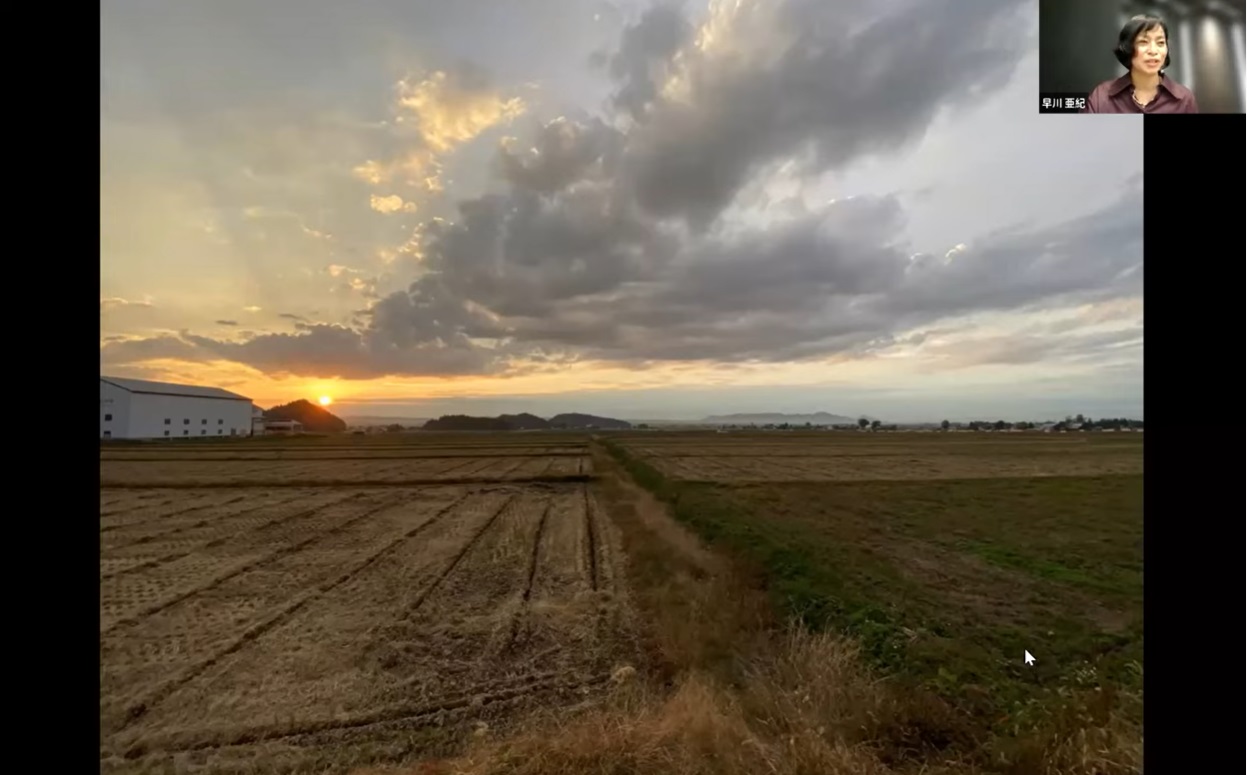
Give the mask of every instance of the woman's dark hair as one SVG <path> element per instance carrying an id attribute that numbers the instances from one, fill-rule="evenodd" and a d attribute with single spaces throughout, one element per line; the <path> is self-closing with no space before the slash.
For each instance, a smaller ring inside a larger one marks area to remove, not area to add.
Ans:
<path id="1" fill-rule="evenodd" d="M 1127 70 L 1131 69 L 1131 64 L 1135 51 L 1135 42 L 1139 35 L 1159 27 L 1164 32 L 1167 45 L 1169 39 L 1169 30 L 1164 20 L 1157 16 L 1145 14 L 1132 17 L 1121 29 L 1118 42 L 1114 52 L 1116 58 Z M 1171 61 L 1166 45 L 1166 58 L 1161 69 L 1168 69 Z"/>

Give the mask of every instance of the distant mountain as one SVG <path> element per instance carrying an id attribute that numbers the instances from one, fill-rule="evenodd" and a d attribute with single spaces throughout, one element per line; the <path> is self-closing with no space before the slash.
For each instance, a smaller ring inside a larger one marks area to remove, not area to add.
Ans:
<path id="1" fill-rule="evenodd" d="M 274 407 L 263 412 L 264 418 L 271 421 L 296 421 L 302 424 L 304 431 L 314 433 L 328 433 L 345 431 L 347 426 L 345 422 L 322 407 L 306 400 L 301 399 L 290 403 Z"/>
<path id="2" fill-rule="evenodd" d="M 511 430 L 540 430 L 549 428 L 549 423 L 543 418 L 527 413 L 523 413 L 515 415 L 501 414 L 497 419 L 501 421 Z"/>
<path id="3" fill-rule="evenodd" d="M 358 416 L 345 416 L 343 418 L 349 427 L 391 426 L 395 424 L 407 427 L 421 427 L 431 418 L 422 417 L 371 416 L 360 415 Z"/>
<path id="4" fill-rule="evenodd" d="M 624 430 L 629 429 L 633 426 L 627 421 L 578 413 L 563 413 L 550 418 L 549 423 L 550 427 L 564 429 L 591 429 Z"/>
<path id="5" fill-rule="evenodd" d="M 765 425 L 770 424 L 777 425 L 786 423 L 792 425 L 803 425 L 807 423 L 814 425 L 840 425 L 855 424 L 858 418 L 828 413 L 822 411 L 811 414 L 760 413 L 731 414 L 706 417 L 701 422 L 708 425 Z"/>
<path id="6" fill-rule="evenodd" d="M 632 427 L 629 423 L 619 420 L 574 413 L 557 415 L 549 420 L 527 413 L 512 415 L 501 415 L 497 417 L 476 417 L 464 415 L 446 415 L 426 422 L 423 426 L 423 430 L 436 431 L 512 431 L 562 429 L 626 429 Z"/>
<path id="7" fill-rule="evenodd" d="M 444 415 L 438 418 L 429 420 L 423 425 L 422 429 L 428 431 L 508 431 L 512 429 L 503 418 L 475 417 L 464 415 Z"/>

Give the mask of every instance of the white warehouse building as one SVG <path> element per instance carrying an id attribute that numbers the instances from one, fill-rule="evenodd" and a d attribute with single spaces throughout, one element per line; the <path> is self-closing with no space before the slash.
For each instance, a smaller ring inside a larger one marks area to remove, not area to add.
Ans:
<path id="1" fill-rule="evenodd" d="M 249 398 L 222 389 L 102 376 L 100 380 L 100 439 L 149 439 L 245 436 L 251 435 L 253 406 Z"/>

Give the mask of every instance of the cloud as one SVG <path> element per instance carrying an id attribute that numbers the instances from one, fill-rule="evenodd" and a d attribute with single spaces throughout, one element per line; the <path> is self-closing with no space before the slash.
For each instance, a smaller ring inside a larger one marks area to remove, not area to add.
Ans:
<path id="1" fill-rule="evenodd" d="M 837 198 L 815 208 L 802 203 L 731 223 L 723 218 L 762 171 L 784 166 L 798 183 L 913 144 L 944 111 L 967 106 L 1004 85 L 1034 32 L 1021 0 L 900 0 L 893 2 L 790 0 L 718 4 L 701 24 L 686 21 L 671 5 L 652 9 L 625 31 L 607 69 L 615 84 L 609 103 L 615 115 L 564 117 L 539 124 L 525 142 L 505 140 L 494 158 L 500 188 L 459 202 L 453 219 L 429 219 L 392 253 L 419 256 L 418 273 L 406 289 L 377 297 L 377 281 L 341 263 L 327 266 L 339 290 L 371 297 L 351 327 L 317 324 L 287 312 L 297 330 L 227 342 L 190 334 L 164 345 L 199 359 L 227 358 L 274 373 L 324 377 L 514 373 L 537 363 L 610 362 L 627 365 L 682 362 L 737 364 L 857 357 L 926 347 L 927 362 L 947 368 L 994 363 L 1028 363 L 1131 342 L 1127 334 L 1027 332 L 1014 345 L 971 330 L 966 351 L 953 355 L 930 331 L 967 316 L 1051 307 L 1111 305 L 1142 296 L 1141 180 L 1135 167 L 1103 172 L 1122 181 L 1119 198 L 1071 219 L 999 229 L 992 223 L 929 252 L 918 251 L 905 237 L 910 214 L 900 193 Z M 439 74 L 400 83 L 396 98 L 408 144 L 384 161 L 369 162 L 356 172 L 374 183 L 418 180 L 435 168 L 438 156 L 517 116 L 523 104 L 504 98 L 477 75 Z M 407 201 L 391 194 L 371 196 L 374 210 Z M 1037 157 L 1062 150 L 1040 146 L 1018 148 Z M 135 357 L 142 352 L 118 345 L 110 357 Z"/>
<path id="2" fill-rule="evenodd" d="M 526 105 L 520 96 L 503 97 L 480 69 L 465 65 L 449 70 L 436 70 L 420 77 L 410 76 L 401 79 L 395 87 L 391 141 L 394 151 L 386 158 L 370 158 L 354 167 L 353 172 L 357 178 L 375 186 L 385 184 L 402 185 L 428 192 L 440 191 L 443 186 L 439 178 L 443 157 L 494 127 L 508 123 L 525 112 Z M 373 195 L 372 208 L 382 212 L 393 212 L 392 203 L 402 208 L 401 197 L 395 204 L 396 195 L 378 197 Z"/>
<path id="3" fill-rule="evenodd" d="M 673 58 L 691 38 L 693 27 L 675 4 L 659 4 L 648 9 L 637 23 L 625 29 L 618 51 L 609 59 L 609 73 L 622 84 L 612 99 L 614 105 L 640 121 L 658 96 L 664 81 L 674 64 Z"/>
<path id="4" fill-rule="evenodd" d="M 229 326 L 237 326 L 239 321 L 233 320 L 219 319 L 214 322 L 218 325 Z"/>
<path id="5" fill-rule="evenodd" d="M 112 310 L 124 308 L 150 308 L 155 306 L 151 297 L 145 297 L 140 300 L 130 300 L 119 297 L 113 297 L 103 298 L 100 299 L 100 310 L 101 314 Z"/>
<path id="6" fill-rule="evenodd" d="M 524 101 L 518 97 L 505 99 L 493 91 L 489 82 L 479 71 L 464 68 L 449 74 L 444 71 L 436 71 L 419 80 L 408 78 L 399 81 L 397 103 L 400 108 L 399 123 L 414 121 L 421 138 L 434 152 L 443 154 L 472 139 L 494 125 L 513 119 L 525 111 Z"/>
<path id="7" fill-rule="evenodd" d="M 149 361 L 162 360 L 172 360 L 195 361 L 202 360 L 202 354 L 192 345 L 175 335 L 164 334 L 153 337 L 104 342 L 101 346 L 101 364 L 138 364 Z"/>
<path id="8" fill-rule="evenodd" d="M 370 207 L 376 211 L 385 214 L 391 214 L 397 212 L 405 212 L 412 213 L 417 211 L 417 206 L 411 202 L 405 202 L 399 195 L 379 196 L 375 194 L 370 196 Z"/>
<path id="9" fill-rule="evenodd" d="M 543 194 L 551 194 L 587 177 L 602 180 L 615 171 L 625 135 L 595 116 L 583 123 L 560 117 L 541 126 L 531 147 L 526 151 L 517 151 L 515 138 L 506 138 L 499 150 L 498 165 L 503 178 L 518 188 L 526 189 Z"/>
<path id="10" fill-rule="evenodd" d="M 940 112 L 972 105 L 1007 82 L 1026 48 L 1032 5 L 1021 0 L 946 0 L 885 2 L 800 0 L 778 2 L 716 2 L 706 22 L 659 68 L 653 56 L 671 49 L 681 35 L 669 9 L 654 9 L 624 33 L 624 44 L 612 64 L 612 72 L 623 75 L 617 99 L 630 108 L 638 127 L 630 134 L 626 169 L 639 202 L 656 216 L 685 218 L 701 227 L 713 221 L 752 174 L 773 161 L 796 156 L 807 173 L 838 169 L 861 157 L 896 150 L 919 139 Z"/>

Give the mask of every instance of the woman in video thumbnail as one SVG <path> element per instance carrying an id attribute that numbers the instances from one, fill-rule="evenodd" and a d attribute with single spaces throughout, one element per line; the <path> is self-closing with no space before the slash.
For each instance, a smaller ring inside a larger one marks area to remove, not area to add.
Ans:
<path id="1" fill-rule="evenodd" d="M 1138 15 L 1131 18 L 1121 30 L 1114 55 L 1129 72 L 1119 78 L 1099 84 L 1090 94 L 1083 112 L 1090 113 L 1141 113 L 1146 114 L 1199 113 L 1197 103 L 1191 91 L 1163 73 L 1170 64 L 1168 27 L 1162 19 L 1153 15 Z"/>

